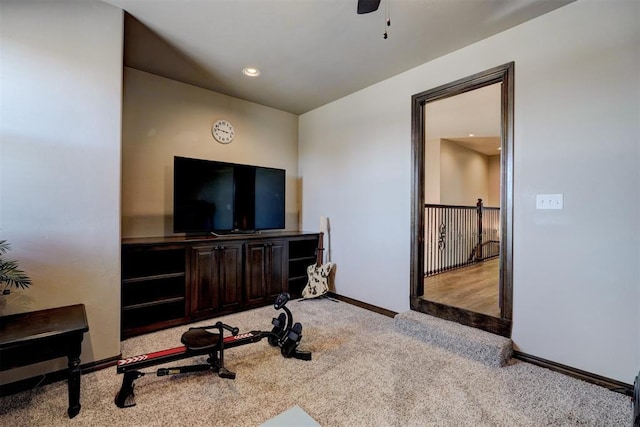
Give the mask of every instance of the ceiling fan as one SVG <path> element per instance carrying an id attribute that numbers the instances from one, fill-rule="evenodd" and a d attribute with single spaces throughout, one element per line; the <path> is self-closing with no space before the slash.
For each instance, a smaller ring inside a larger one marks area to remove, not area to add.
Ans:
<path id="1" fill-rule="evenodd" d="M 381 0 L 358 0 L 357 7 L 357 14 L 365 14 L 370 13 L 376 11 L 379 7 Z M 387 27 L 390 27 L 391 23 L 389 13 L 389 0 L 385 0 L 385 30 L 383 34 L 383 38 L 386 39 L 388 38 L 388 34 Z"/>
<path id="2" fill-rule="evenodd" d="M 379 7 L 381 0 L 358 0 L 357 7 L 357 14 L 365 14 L 370 13 L 376 11 Z"/>

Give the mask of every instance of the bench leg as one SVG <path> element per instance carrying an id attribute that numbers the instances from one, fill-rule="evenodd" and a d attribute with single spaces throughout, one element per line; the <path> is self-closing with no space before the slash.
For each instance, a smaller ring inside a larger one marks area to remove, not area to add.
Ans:
<path id="1" fill-rule="evenodd" d="M 71 356 L 70 355 L 68 365 L 69 369 L 68 386 L 68 391 L 69 403 L 68 414 L 69 418 L 74 418 L 79 413 L 81 408 L 80 399 L 80 358 Z"/>

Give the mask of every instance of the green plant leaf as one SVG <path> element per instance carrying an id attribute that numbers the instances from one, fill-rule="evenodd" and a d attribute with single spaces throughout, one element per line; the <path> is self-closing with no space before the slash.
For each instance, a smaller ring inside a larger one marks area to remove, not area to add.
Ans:
<path id="1" fill-rule="evenodd" d="M 24 289 L 28 288 L 32 283 L 32 282 L 25 272 L 19 269 L 18 261 L 12 260 L 7 260 L 0 256 L 0 284 L 4 284 L 5 289 L 12 287 Z M 10 244 L 5 240 L 0 240 L 0 255 L 6 254 L 10 248 Z"/>

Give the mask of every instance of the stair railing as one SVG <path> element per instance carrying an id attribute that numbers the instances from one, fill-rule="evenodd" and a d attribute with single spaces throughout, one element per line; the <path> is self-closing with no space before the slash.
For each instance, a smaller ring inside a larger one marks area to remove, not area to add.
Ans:
<path id="1" fill-rule="evenodd" d="M 425 275 L 429 276 L 469 265 L 499 256 L 500 250 L 500 208 L 484 207 L 482 199 L 478 199 L 476 206 L 459 206 L 432 204 L 425 204 Z"/>

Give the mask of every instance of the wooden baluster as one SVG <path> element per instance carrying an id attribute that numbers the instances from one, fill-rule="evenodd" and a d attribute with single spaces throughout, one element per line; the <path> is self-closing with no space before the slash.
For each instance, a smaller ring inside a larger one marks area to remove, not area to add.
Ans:
<path id="1" fill-rule="evenodd" d="M 477 246 L 476 257 L 476 261 L 480 261 L 483 257 L 482 240 L 482 231 L 483 233 L 482 224 L 482 213 L 483 203 L 481 198 L 479 198 L 476 205 L 477 217 L 478 241 Z"/>

